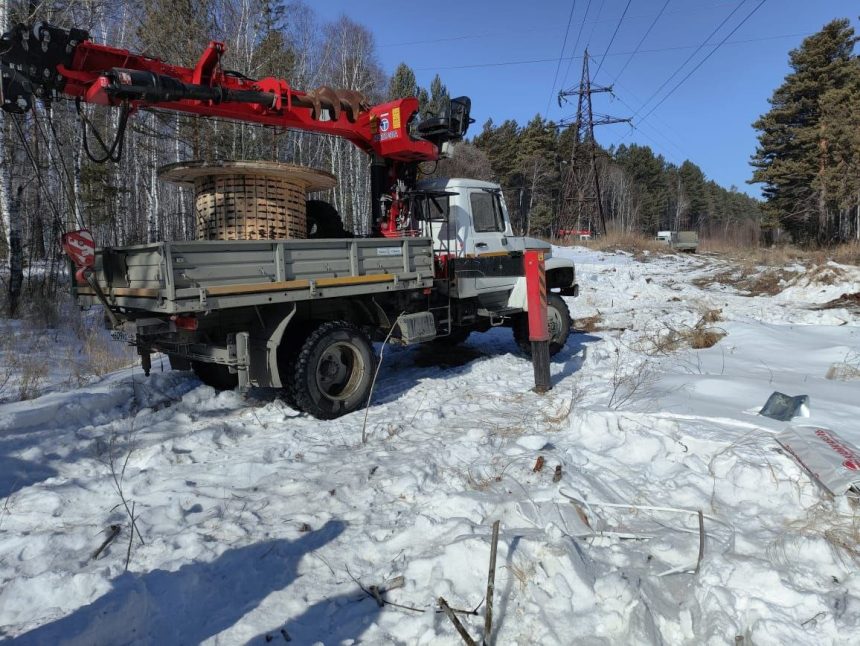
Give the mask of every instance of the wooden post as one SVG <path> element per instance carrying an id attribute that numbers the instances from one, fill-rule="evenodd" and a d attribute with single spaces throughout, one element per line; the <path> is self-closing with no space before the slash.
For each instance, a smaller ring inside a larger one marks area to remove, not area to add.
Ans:
<path id="1" fill-rule="evenodd" d="M 534 391 L 542 395 L 551 389 L 549 358 L 549 336 L 547 320 L 547 297 L 544 252 L 540 250 L 526 250 L 524 256 L 525 271 L 528 311 L 529 340 L 531 341 L 535 384 Z"/>

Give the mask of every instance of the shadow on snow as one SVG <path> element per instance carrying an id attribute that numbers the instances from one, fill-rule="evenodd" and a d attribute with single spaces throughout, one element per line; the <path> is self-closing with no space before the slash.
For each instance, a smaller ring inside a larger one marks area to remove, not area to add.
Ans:
<path id="1" fill-rule="evenodd" d="M 295 580 L 299 563 L 303 556 L 336 539 L 346 529 L 342 521 L 329 521 L 326 525 L 295 540 L 276 539 L 227 550 L 212 562 L 190 562 L 173 571 L 155 570 L 141 574 L 125 573 L 113 580 L 111 590 L 93 602 L 54 622 L 35 629 L 12 641 L 17 644 L 115 644 L 136 643 L 167 644 L 196 644 L 229 628 L 259 605 L 269 594 L 286 588 Z M 322 620 L 329 602 L 310 607 L 306 614 L 307 631 L 313 631 L 310 621 Z M 366 626 L 359 622 L 349 622 L 349 628 L 360 632 L 349 635 L 356 639 Z"/>

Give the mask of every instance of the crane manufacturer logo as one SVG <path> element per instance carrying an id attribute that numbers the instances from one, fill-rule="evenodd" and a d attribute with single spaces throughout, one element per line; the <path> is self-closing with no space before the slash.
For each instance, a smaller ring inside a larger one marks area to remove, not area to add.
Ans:
<path id="1" fill-rule="evenodd" d="M 835 452 L 844 458 L 841 466 L 853 471 L 860 471 L 860 457 L 849 447 L 845 445 L 825 429 L 817 428 L 814 434 L 818 437 Z"/>

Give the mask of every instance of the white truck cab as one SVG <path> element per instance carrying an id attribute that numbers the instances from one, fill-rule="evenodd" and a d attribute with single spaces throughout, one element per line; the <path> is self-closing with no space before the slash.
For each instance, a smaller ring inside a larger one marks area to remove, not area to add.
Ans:
<path id="1" fill-rule="evenodd" d="M 542 249 L 544 253 L 548 290 L 568 296 L 577 296 L 574 262 L 566 259 L 552 257 L 552 246 L 541 239 L 514 236 L 501 186 L 496 183 L 466 178 L 435 178 L 418 183 L 418 192 L 424 194 L 421 219 L 422 235 L 433 238 L 435 255 L 463 259 L 484 259 L 488 262 L 502 263 L 513 256 L 519 256 L 526 249 Z M 527 310 L 524 277 L 510 274 L 476 270 L 458 278 L 451 294 L 458 298 L 478 297 L 488 308 L 496 309 L 500 307 Z"/>

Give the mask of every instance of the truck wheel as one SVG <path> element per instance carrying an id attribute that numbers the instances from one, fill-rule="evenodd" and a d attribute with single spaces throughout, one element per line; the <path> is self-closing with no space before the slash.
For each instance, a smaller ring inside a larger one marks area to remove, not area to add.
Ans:
<path id="1" fill-rule="evenodd" d="M 307 338 L 309 331 L 303 323 L 299 322 L 289 327 L 277 350 L 277 356 L 278 368 L 282 385 L 281 395 L 286 404 L 296 410 L 301 410 L 297 403 L 294 391 L 294 377 L 296 360 L 300 353 L 303 344 Z"/>
<path id="2" fill-rule="evenodd" d="M 204 362 L 192 361 L 191 364 L 193 370 L 197 377 L 205 384 L 217 390 L 234 390 L 238 385 L 238 374 L 230 373 L 227 366 L 219 364 Z"/>
<path id="3" fill-rule="evenodd" d="M 571 327 L 571 319 L 569 310 L 564 300 L 559 294 L 549 293 L 547 303 L 547 321 L 550 338 L 549 351 L 551 356 L 557 354 L 565 345 L 569 336 Z M 528 354 L 531 355 L 531 343 L 529 338 L 527 313 L 518 316 L 513 325 L 513 331 L 515 340 L 521 349 Z"/>
<path id="4" fill-rule="evenodd" d="M 292 386 L 292 393 L 297 405 L 305 412 L 319 419 L 333 419 L 357 410 L 367 402 L 376 365 L 376 357 L 370 339 L 356 326 L 346 321 L 333 321 L 322 324 L 309 334 L 302 346 L 294 364 Z"/>

